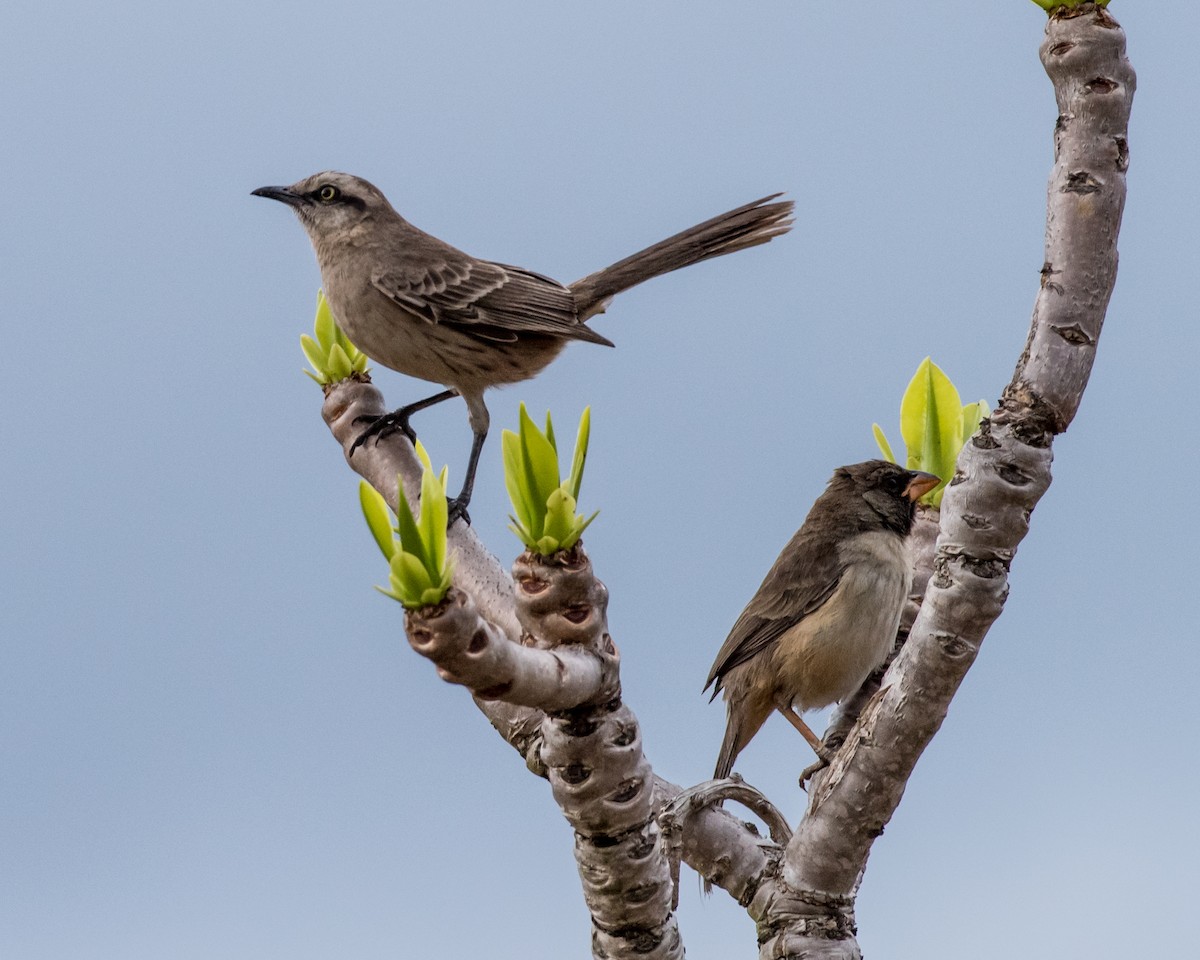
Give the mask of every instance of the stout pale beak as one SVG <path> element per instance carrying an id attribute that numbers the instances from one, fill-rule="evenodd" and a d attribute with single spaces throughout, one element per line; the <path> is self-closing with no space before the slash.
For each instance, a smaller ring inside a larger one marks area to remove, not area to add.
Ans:
<path id="1" fill-rule="evenodd" d="M 939 477 L 926 472 L 912 471 L 912 477 L 903 494 L 914 503 L 918 501 L 920 497 L 936 487 L 942 481 Z"/>
<path id="2" fill-rule="evenodd" d="M 281 186 L 264 186 L 252 191 L 252 195 L 274 199 L 293 207 L 298 207 L 306 203 L 307 199 L 303 196 L 294 192 L 290 188 Z"/>

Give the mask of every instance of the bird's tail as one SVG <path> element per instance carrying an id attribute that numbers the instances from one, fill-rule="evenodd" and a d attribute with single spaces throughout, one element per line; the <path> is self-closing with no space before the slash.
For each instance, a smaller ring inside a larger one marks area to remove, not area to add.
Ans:
<path id="1" fill-rule="evenodd" d="M 743 740 L 743 718 L 738 711 L 730 709 L 725 733 L 720 749 L 714 773 L 713 779 L 724 779 L 730 775 L 737 756 L 748 741 L 748 737 Z M 702 881 L 702 890 L 705 895 L 711 894 L 713 882 L 705 877 Z"/>
<path id="2" fill-rule="evenodd" d="M 742 738 L 742 724 L 741 719 L 735 711 L 730 710 L 723 740 L 719 752 L 714 772 L 713 779 L 722 779 L 728 777 L 732 771 L 733 765 L 745 742 Z"/>
<path id="3" fill-rule="evenodd" d="M 581 322 L 604 311 L 614 295 L 652 278 L 702 261 L 765 243 L 791 229 L 794 203 L 790 201 L 771 202 L 782 194 L 774 194 L 725 213 L 692 227 L 571 284 Z"/>

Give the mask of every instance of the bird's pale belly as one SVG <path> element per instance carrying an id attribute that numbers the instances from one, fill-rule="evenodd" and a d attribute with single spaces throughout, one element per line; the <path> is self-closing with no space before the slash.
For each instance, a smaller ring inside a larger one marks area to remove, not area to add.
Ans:
<path id="1" fill-rule="evenodd" d="M 911 572 L 905 543 L 893 534 L 860 536 L 855 557 L 843 575 L 835 593 L 819 609 L 782 635 L 774 652 L 779 690 L 792 695 L 793 703 L 802 710 L 819 708 L 840 700 L 854 692 L 890 651 L 898 628 L 903 602 L 911 587 Z"/>

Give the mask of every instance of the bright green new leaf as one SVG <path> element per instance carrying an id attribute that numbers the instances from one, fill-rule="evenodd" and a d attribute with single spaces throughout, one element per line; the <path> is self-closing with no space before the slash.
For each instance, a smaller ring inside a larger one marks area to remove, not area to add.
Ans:
<path id="1" fill-rule="evenodd" d="M 445 494 L 447 471 L 443 470 L 440 478 L 436 477 L 431 470 L 425 470 L 422 477 L 419 526 L 421 535 L 421 541 L 426 551 L 424 558 L 429 571 L 440 571 L 444 568 L 446 544 L 446 531 L 448 516 L 448 508 Z"/>
<path id="2" fill-rule="evenodd" d="M 420 528 L 417 519 L 412 510 L 404 493 L 403 486 L 398 477 L 398 507 L 396 528 L 402 550 L 416 556 L 423 561 L 426 559 Z"/>
<path id="3" fill-rule="evenodd" d="M 927 357 L 919 366 L 903 397 L 901 405 L 901 431 L 907 447 L 907 468 L 928 471 L 946 479 L 952 474 L 954 461 L 961 446 L 962 416 L 962 404 L 957 390 L 947 376 Z"/>
<path id="4" fill-rule="evenodd" d="M 510 514 L 511 523 L 506 527 L 516 535 L 521 542 L 528 545 L 536 540 L 531 531 L 527 530 L 517 519 Z"/>
<path id="5" fill-rule="evenodd" d="M 391 515 L 383 498 L 366 483 L 360 484 L 360 501 L 372 535 L 389 561 L 390 589 L 378 589 L 412 609 L 439 603 L 451 586 L 453 563 L 447 555 L 446 525 L 448 512 L 446 497 L 447 468 L 438 475 L 434 475 L 427 453 L 419 442 L 415 448 L 423 466 L 419 514 L 415 514 L 405 494 L 401 479 L 397 477 L 398 510 L 393 528 Z"/>
<path id="6" fill-rule="evenodd" d="M 327 351 L 337 340 L 337 334 L 339 330 L 322 289 L 318 290 L 317 301 L 317 310 L 314 325 L 314 331 L 318 341 L 323 350 Z"/>
<path id="7" fill-rule="evenodd" d="M 558 546 L 559 550 L 569 550 L 577 544 L 586 529 L 591 526 L 600 511 L 595 509 L 585 521 L 582 514 L 571 519 L 571 528 L 569 532 Z"/>
<path id="8" fill-rule="evenodd" d="M 302 334 L 300 338 L 303 352 L 306 358 L 312 366 L 314 370 L 320 374 L 324 372 L 326 357 L 324 351 L 320 348 L 319 344 L 306 334 Z"/>
<path id="9" fill-rule="evenodd" d="M 432 464 L 427 450 L 421 442 L 417 441 L 414 446 L 414 451 L 418 458 L 422 466 L 423 471 L 433 472 Z"/>
<path id="10" fill-rule="evenodd" d="M 359 491 L 361 508 L 370 530 L 385 559 L 390 560 L 396 551 L 395 534 L 391 521 L 391 515 L 383 496 L 365 481 L 360 481 Z"/>
<path id="11" fill-rule="evenodd" d="M 356 374 L 366 374 L 368 358 L 352 344 L 344 332 L 337 324 L 322 291 L 318 291 L 317 311 L 314 323 L 315 339 L 307 335 L 300 336 L 302 349 L 314 372 L 304 371 L 308 376 L 323 386 L 327 386 Z"/>
<path id="12" fill-rule="evenodd" d="M 376 584 L 374 588 L 382 594 L 402 603 L 404 598 L 392 589 L 382 587 Z"/>
<path id="13" fill-rule="evenodd" d="M 982 399 L 977 402 L 963 406 L 962 441 L 964 445 L 976 432 L 982 419 L 990 414 L 990 406 Z"/>
<path id="14" fill-rule="evenodd" d="M 508 430 L 504 430 L 501 437 L 502 455 L 506 488 L 515 511 L 519 517 L 526 518 L 532 517 L 535 511 L 527 484 L 523 482 L 524 472 L 521 456 L 521 444 L 518 435 Z M 514 517 L 514 523 L 520 522 Z"/>
<path id="15" fill-rule="evenodd" d="M 963 406 L 957 390 L 944 372 L 927 357 L 921 363 L 906 390 L 901 402 L 901 431 L 906 447 L 905 467 L 923 470 L 943 478 L 943 482 L 922 497 L 922 501 L 936 507 L 940 505 L 947 483 L 953 476 L 958 455 L 965 442 L 976 431 L 981 420 L 990 413 L 987 403 L 982 401 Z M 873 423 L 874 438 L 885 458 L 893 462 L 899 463 L 881 427 Z"/>
<path id="16" fill-rule="evenodd" d="M 548 413 L 546 431 L 538 430 L 523 404 L 519 407 L 519 432 L 504 431 L 502 438 L 502 453 L 505 470 L 505 482 L 514 510 L 509 527 L 531 551 L 544 555 L 572 547 L 597 513 L 586 519 L 576 513 L 578 493 L 581 485 L 590 434 L 590 410 L 585 410 L 581 418 L 570 474 L 564 479 L 560 479 L 560 465 L 552 420 Z"/>
<path id="17" fill-rule="evenodd" d="M 547 498 L 546 511 L 545 535 L 554 539 L 560 544 L 560 548 L 565 549 L 567 545 L 566 540 L 570 536 L 575 516 L 575 500 L 565 491 L 564 486 L 557 487 Z"/>
<path id="18" fill-rule="evenodd" d="M 873 431 L 876 442 L 884 458 L 893 463 L 899 462 L 895 456 L 885 435 L 879 424 L 875 423 L 873 426 Z"/>
<path id="19" fill-rule="evenodd" d="M 522 500 L 526 506 L 526 513 L 520 514 L 525 525 L 532 530 L 541 530 L 545 523 L 545 499 L 539 496 L 538 486 L 523 438 L 518 436 L 520 455 L 518 460 L 519 478 L 523 492 Z"/>
<path id="20" fill-rule="evenodd" d="M 568 482 L 570 496 L 574 499 L 578 499 L 583 474 L 586 461 L 588 446 L 590 438 L 590 406 L 585 408 L 581 417 L 574 450 L 572 464 Z"/>
<path id="21" fill-rule="evenodd" d="M 519 413 L 520 476 L 525 486 L 525 499 L 529 504 L 528 525 L 535 529 L 541 529 L 545 520 L 545 503 L 550 491 L 558 485 L 557 468 L 557 456 L 548 439 L 535 427 L 522 402 Z"/>
<path id="22" fill-rule="evenodd" d="M 352 371 L 351 361 L 340 344 L 334 343 L 329 349 L 329 370 L 331 378 L 334 382 L 346 379 Z"/>
<path id="23" fill-rule="evenodd" d="M 401 550 L 390 561 L 390 581 L 393 591 L 399 595 L 402 604 L 411 610 L 425 605 L 426 591 L 432 586 L 433 582 L 426 567 L 421 559 L 408 552 Z"/>

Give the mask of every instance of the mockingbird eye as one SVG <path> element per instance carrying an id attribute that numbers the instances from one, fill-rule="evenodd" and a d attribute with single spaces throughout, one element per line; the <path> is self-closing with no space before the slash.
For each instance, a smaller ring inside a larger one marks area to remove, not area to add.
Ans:
<path id="1" fill-rule="evenodd" d="M 327 184 L 320 187 L 317 192 L 318 199 L 327 203 L 337 200 L 341 195 L 339 190 L 332 185 Z"/>

